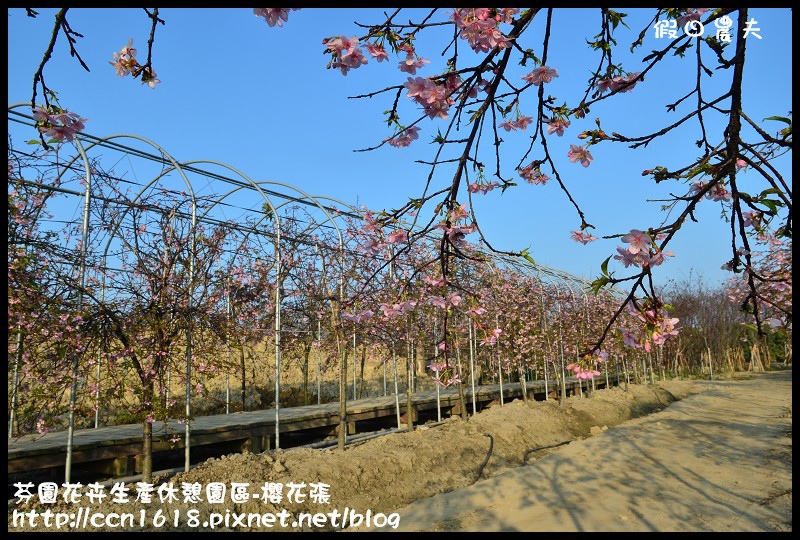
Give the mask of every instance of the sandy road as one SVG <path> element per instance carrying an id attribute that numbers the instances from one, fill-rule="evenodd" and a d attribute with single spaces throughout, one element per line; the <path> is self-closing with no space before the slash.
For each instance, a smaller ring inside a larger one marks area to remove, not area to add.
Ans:
<path id="1" fill-rule="evenodd" d="M 459 490 L 424 499 L 398 510 L 401 517 L 399 531 L 644 531 L 791 531 L 792 494 L 791 442 L 792 372 L 788 371 L 756 373 L 750 378 L 706 382 L 708 390 L 670 405 L 663 411 L 624 423 L 588 439 L 572 443 L 533 464 L 510 471 Z"/>

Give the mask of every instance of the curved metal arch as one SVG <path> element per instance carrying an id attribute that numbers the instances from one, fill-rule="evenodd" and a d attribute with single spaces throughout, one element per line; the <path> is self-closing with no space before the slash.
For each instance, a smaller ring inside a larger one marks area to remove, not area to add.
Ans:
<path id="1" fill-rule="evenodd" d="M 344 292 L 344 248 L 343 237 L 339 228 L 328 211 L 315 199 L 303 190 L 285 183 L 267 180 L 261 182 L 265 183 L 283 186 L 294 190 L 310 200 L 329 218 L 336 229 L 339 237 L 340 249 L 340 269 L 339 294 L 340 302 L 343 298 Z M 340 419 L 340 423 L 339 427 L 340 431 L 339 447 L 343 449 L 346 442 L 347 432 L 347 419 L 346 404 L 347 400 L 346 393 L 341 391 L 343 382 L 346 376 L 345 368 L 341 370 L 339 403 L 340 407 L 339 415 Z"/>
<path id="2" fill-rule="evenodd" d="M 197 217 L 196 213 L 197 203 L 193 188 L 185 173 L 179 166 L 176 160 L 161 146 L 147 138 L 131 134 L 117 134 L 101 138 L 87 147 L 88 150 L 100 144 L 118 138 L 129 138 L 143 142 L 158 150 L 173 166 L 181 176 L 191 196 L 191 217 L 190 254 L 193 254 L 195 250 Z M 188 471 L 190 467 L 191 435 L 190 423 L 189 419 L 191 415 L 191 371 L 192 343 L 191 324 L 186 329 L 187 336 L 186 353 L 186 387 L 185 392 L 186 400 L 185 447 L 185 470 Z M 192 291 L 194 279 L 194 257 L 189 256 L 189 293 L 187 297 L 187 307 L 190 311 L 192 307 Z M 108 242 L 104 251 L 104 261 L 107 256 L 111 243 L 123 221 L 125 216 L 132 206 L 127 206 L 114 228 L 110 233 Z M 136 202 L 144 193 L 148 189 L 164 175 L 160 174 L 146 185 L 142 187 L 133 200 L 132 204 Z"/>
<path id="3" fill-rule="evenodd" d="M 84 165 L 85 178 L 84 201 L 82 223 L 82 235 L 79 271 L 78 309 L 83 306 L 83 293 L 85 286 L 86 263 L 88 239 L 90 199 L 91 199 L 92 177 L 91 169 L 86 151 L 78 138 L 72 140 Z M 78 354 L 74 354 L 72 365 L 72 383 L 70 389 L 68 427 L 65 464 L 65 482 L 69 483 L 71 478 L 73 451 L 74 444 L 75 412 L 77 400 L 77 387 L 79 364 Z M 8 106 L 9 111 L 19 107 L 29 107 L 36 108 L 34 103 L 19 103 Z M 15 385 L 13 392 L 17 391 Z M 77 156 L 73 161 L 78 160 Z M 58 178 L 63 174 L 59 173 Z"/>
<path id="4" fill-rule="evenodd" d="M 276 363 L 275 412 L 275 447 L 280 449 L 280 374 L 281 352 L 281 309 L 280 284 L 281 262 L 280 252 L 281 236 L 280 218 L 276 208 L 257 183 L 244 173 L 237 169 L 225 163 L 213 160 L 194 160 L 182 163 L 182 165 L 191 165 L 197 163 L 213 164 L 227 169 L 234 172 L 246 180 L 250 186 L 255 188 L 262 196 L 274 214 L 277 228 L 275 258 L 276 282 L 275 323 L 275 359 Z M 228 195 L 239 190 L 234 188 Z M 219 198 L 211 207 L 219 203 Z"/>

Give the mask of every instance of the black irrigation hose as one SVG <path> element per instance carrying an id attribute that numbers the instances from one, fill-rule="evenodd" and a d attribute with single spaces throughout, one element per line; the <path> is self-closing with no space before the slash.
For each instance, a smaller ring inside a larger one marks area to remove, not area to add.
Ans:
<path id="1" fill-rule="evenodd" d="M 483 433 L 483 435 L 489 437 L 490 441 L 490 444 L 487 455 L 484 461 L 480 467 L 478 471 L 477 477 L 475 481 L 479 480 L 483 473 L 484 469 L 488 462 L 492 454 L 493 448 L 493 439 L 492 435 L 487 433 Z"/>
<path id="2" fill-rule="evenodd" d="M 537 451 L 546 449 L 553 448 L 563 445 L 568 444 L 573 441 L 568 440 L 556 444 L 539 447 L 533 448 L 526 451 L 523 456 L 523 464 L 527 461 L 528 456 L 532 453 Z"/>

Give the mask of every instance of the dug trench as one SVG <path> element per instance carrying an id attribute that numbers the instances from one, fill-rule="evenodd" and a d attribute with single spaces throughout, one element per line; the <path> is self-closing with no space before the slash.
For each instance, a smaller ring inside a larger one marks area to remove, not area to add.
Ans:
<path id="1" fill-rule="evenodd" d="M 132 526 L 117 522 L 88 524 L 90 530 L 127 530 L 163 532 L 178 530 L 211 530 L 209 521 L 201 518 L 190 521 L 189 516 L 220 516 L 220 522 L 214 524 L 214 530 L 282 530 L 280 521 L 267 523 L 258 516 L 288 512 L 287 530 L 338 530 L 332 523 L 292 527 L 299 515 L 338 512 L 387 514 L 414 501 L 469 486 L 482 478 L 490 478 L 507 470 L 535 462 L 571 442 L 590 437 L 627 420 L 660 411 L 671 403 L 703 390 L 703 381 L 662 381 L 652 385 L 628 385 L 628 390 L 617 388 L 598 390 L 588 397 L 570 396 L 562 405 L 555 400 L 525 403 L 519 400 L 489 408 L 465 420 L 454 416 L 433 427 L 419 426 L 413 431 L 398 432 L 353 444 L 343 450 L 300 448 L 264 452 L 231 454 L 209 460 L 189 471 L 155 479 L 152 502 L 136 501 L 137 484 L 128 484 L 129 501 L 117 505 L 109 496 L 92 504 L 86 498 L 70 505 L 62 500 L 46 506 L 52 513 L 74 514 L 81 505 L 96 514 L 129 514 L 136 517 Z M 21 518 L 12 523 L 13 511 L 41 513 L 46 508 L 34 498 L 9 509 L 9 531 L 44 530 L 40 522 L 35 526 Z M 229 493 L 221 503 L 208 502 L 206 488 L 211 483 L 222 483 L 229 490 L 234 482 L 250 495 L 245 501 L 233 502 Z M 176 487 L 177 500 L 160 502 L 158 487 L 166 483 Z M 201 487 L 196 501 L 185 502 L 187 485 Z M 85 525 L 68 521 L 59 530 L 85 530 Z M 247 521 L 232 516 L 258 517 Z"/>

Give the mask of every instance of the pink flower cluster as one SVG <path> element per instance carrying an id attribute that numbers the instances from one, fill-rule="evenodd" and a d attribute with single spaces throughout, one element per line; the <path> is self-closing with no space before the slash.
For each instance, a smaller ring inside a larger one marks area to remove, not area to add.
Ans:
<path id="1" fill-rule="evenodd" d="M 704 198 L 717 202 L 728 202 L 732 200 L 732 195 L 731 193 L 722 182 L 718 182 L 707 191 Z M 691 186 L 691 192 L 696 194 L 703 190 L 706 186 L 707 182 L 700 180 L 694 180 Z"/>
<path id="2" fill-rule="evenodd" d="M 346 320 L 350 321 L 356 324 L 359 324 L 371 318 L 374 314 L 373 310 L 368 309 L 360 313 L 354 314 L 355 313 L 342 312 L 342 318 Z"/>
<path id="3" fill-rule="evenodd" d="M 544 83 L 548 83 L 559 76 L 556 69 L 545 66 L 541 66 L 534 69 L 528 74 L 522 77 L 522 79 L 535 86 L 539 86 Z"/>
<path id="4" fill-rule="evenodd" d="M 753 211 L 742 211 L 743 224 L 745 227 L 752 226 L 758 228 L 761 222 L 762 216 L 760 213 Z"/>
<path id="5" fill-rule="evenodd" d="M 457 374 L 451 372 L 453 371 L 452 367 L 443 362 L 433 363 L 427 366 L 435 373 L 433 377 L 435 384 L 446 388 L 462 382 L 460 378 Z"/>
<path id="6" fill-rule="evenodd" d="M 499 182 L 493 181 L 488 183 L 482 184 L 476 183 L 472 183 L 468 185 L 468 191 L 471 193 L 480 193 L 484 195 L 495 188 L 499 186 Z"/>
<path id="7" fill-rule="evenodd" d="M 591 354 L 586 356 L 578 362 L 572 363 L 566 366 L 567 371 L 572 371 L 577 379 L 591 379 L 596 376 L 600 376 L 601 372 L 597 370 L 598 364 L 603 364 L 607 362 L 608 353 L 604 351 L 596 350 Z"/>
<path id="8" fill-rule="evenodd" d="M 468 316 L 473 317 L 477 317 L 482 315 L 486 313 L 488 311 L 484 308 L 482 307 L 472 307 L 467 312 Z"/>
<path id="9" fill-rule="evenodd" d="M 447 298 L 443 298 L 438 296 L 432 296 L 430 299 L 430 303 L 436 307 L 443 309 L 449 309 L 449 306 L 456 307 L 462 302 L 462 297 L 456 293 L 451 293 Z"/>
<path id="10" fill-rule="evenodd" d="M 406 58 L 398 64 L 400 71 L 409 73 L 415 76 L 416 70 L 425 66 L 423 65 L 431 62 L 416 55 L 415 50 L 411 44 L 405 44 L 397 48 L 406 53 Z"/>
<path id="11" fill-rule="evenodd" d="M 460 247 L 464 245 L 466 235 L 473 232 L 478 229 L 474 224 L 470 225 L 461 225 L 457 223 L 470 216 L 465 204 L 455 206 L 449 210 L 447 220 L 441 221 L 436 227 L 444 231 L 447 238 L 453 245 Z"/>
<path id="12" fill-rule="evenodd" d="M 614 259 L 621 261 L 626 268 L 632 265 L 638 267 L 651 267 L 660 265 L 664 262 L 666 256 L 674 256 L 673 251 L 662 251 L 657 248 L 648 234 L 640 230 L 632 229 L 629 234 L 623 235 L 620 239 L 624 242 L 630 244 L 627 248 L 620 246 L 617 247 L 618 255 L 614 255 Z"/>
<path id="13" fill-rule="evenodd" d="M 123 77 L 131 75 L 135 78 L 141 75 L 142 84 L 146 84 L 154 89 L 156 84 L 162 82 L 156 76 L 155 71 L 147 67 L 141 66 L 136 59 L 137 50 L 132 47 L 133 39 L 131 38 L 126 46 L 121 49 L 119 53 L 112 53 L 113 57 L 113 61 L 108 61 L 114 68 L 118 76 Z"/>
<path id="14" fill-rule="evenodd" d="M 528 126 L 533 120 L 533 118 L 529 116 L 524 116 L 520 115 L 513 121 L 505 121 L 497 125 L 507 131 L 526 130 Z"/>
<path id="15" fill-rule="evenodd" d="M 503 49 L 510 46 L 510 42 L 497 27 L 499 23 L 513 23 L 513 17 L 519 12 L 519 8 L 504 8 L 494 11 L 489 8 L 462 8 L 454 10 L 451 18 L 460 32 L 459 37 L 467 41 L 472 49 L 476 52 L 485 52 L 496 49 Z"/>
<path id="16" fill-rule="evenodd" d="M 346 76 L 350 69 L 355 69 L 369 62 L 359 47 L 359 39 L 355 36 L 348 38 L 344 35 L 323 39 L 322 44 L 326 46 L 327 51 L 331 53 L 332 58 L 327 67 L 338 69 Z"/>
<path id="17" fill-rule="evenodd" d="M 652 344 L 661 345 L 665 342 L 668 337 L 677 335 L 679 330 L 675 327 L 679 320 L 678 318 L 672 318 L 668 317 L 666 311 L 662 310 L 649 309 L 642 311 L 638 310 L 632 304 L 628 304 L 628 311 L 641 323 L 638 327 L 630 330 L 622 329 L 622 334 L 625 345 L 635 348 L 642 348 L 648 353 L 651 349 Z"/>
<path id="18" fill-rule="evenodd" d="M 571 144 L 570 146 L 571 148 L 567 155 L 569 159 L 572 163 L 580 162 L 583 167 L 588 167 L 594 158 L 586 147 Z"/>
<path id="19" fill-rule="evenodd" d="M 430 370 L 438 374 L 439 373 L 445 371 L 448 367 L 448 365 L 444 362 L 433 362 L 427 366 Z"/>
<path id="20" fill-rule="evenodd" d="M 590 234 L 591 233 L 586 233 L 582 231 L 571 231 L 571 237 L 575 242 L 580 242 L 585 245 L 589 243 L 598 239 L 597 237 Z"/>
<path id="21" fill-rule="evenodd" d="M 288 21 L 288 16 L 290 11 L 296 11 L 301 8 L 253 8 L 254 15 L 263 17 L 270 27 L 278 26 L 282 28 L 283 22 Z"/>
<path id="22" fill-rule="evenodd" d="M 36 122 L 38 131 L 58 142 L 69 141 L 73 141 L 74 135 L 84 130 L 85 128 L 84 122 L 89 121 L 85 118 L 81 118 L 78 114 L 52 107 L 46 110 L 40 107 L 33 109 L 33 117 Z"/>
<path id="23" fill-rule="evenodd" d="M 407 147 L 415 140 L 419 139 L 419 128 L 415 126 L 411 126 L 401 131 L 399 134 L 383 140 L 390 145 L 399 148 Z"/>
<path id="24" fill-rule="evenodd" d="M 387 303 L 381 303 L 380 307 L 385 317 L 392 317 L 399 314 L 407 313 L 413 311 L 417 304 L 417 302 L 412 300 L 396 303 L 390 305 Z"/>
<path id="25" fill-rule="evenodd" d="M 501 333 L 501 329 L 495 328 L 486 334 L 483 340 L 480 341 L 480 345 L 495 345 Z"/>
<path id="26" fill-rule="evenodd" d="M 537 164 L 535 167 L 533 163 L 525 167 L 517 169 L 518 174 L 530 184 L 545 185 L 550 178 L 548 175 L 541 173 Z"/>
<path id="27" fill-rule="evenodd" d="M 549 135 L 555 133 L 559 136 L 563 136 L 565 128 L 569 127 L 570 123 L 568 120 L 560 118 L 553 118 L 547 122 L 548 126 L 547 130 Z"/>
<path id="28" fill-rule="evenodd" d="M 643 80 L 643 78 L 636 80 L 642 72 L 634 72 L 625 77 L 621 76 L 617 76 L 610 78 L 601 79 L 596 85 L 599 91 L 602 93 L 608 90 L 612 91 L 627 92 L 632 91 L 638 82 Z"/>
<path id="29" fill-rule="evenodd" d="M 573 363 L 566 366 L 567 371 L 572 371 L 577 379 L 591 379 L 596 376 L 600 376 L 602 374 L 593 367 L 587 367 L 579 363 Z"/>
<path id="30" fill-rule="evenodd" d="M 449 108 L 454 102 L 450 97 L 451 93 L 461 84 L 456 78 L 452 78 L 453 83 L 447 84 L 438 84 L 429 78 L 418 77 L 414 78 L 409 77 L 404 87 L 408 89 L 406 96 L 413 99 L 422 106 L 425 113 L 431 119 L 437 118 L 447 119 Z M 452 80 L 449 77 L 447 81 Z"/>
<path id="31" fill-rule="evenodd" d="M 684 29 L 687 23 L 691 21 L 699 21 L 702 15 L 706 12 L 712 8 L 687 8 L 687 12 L 677 18 L 677 24 L 680 28 Z"/>

